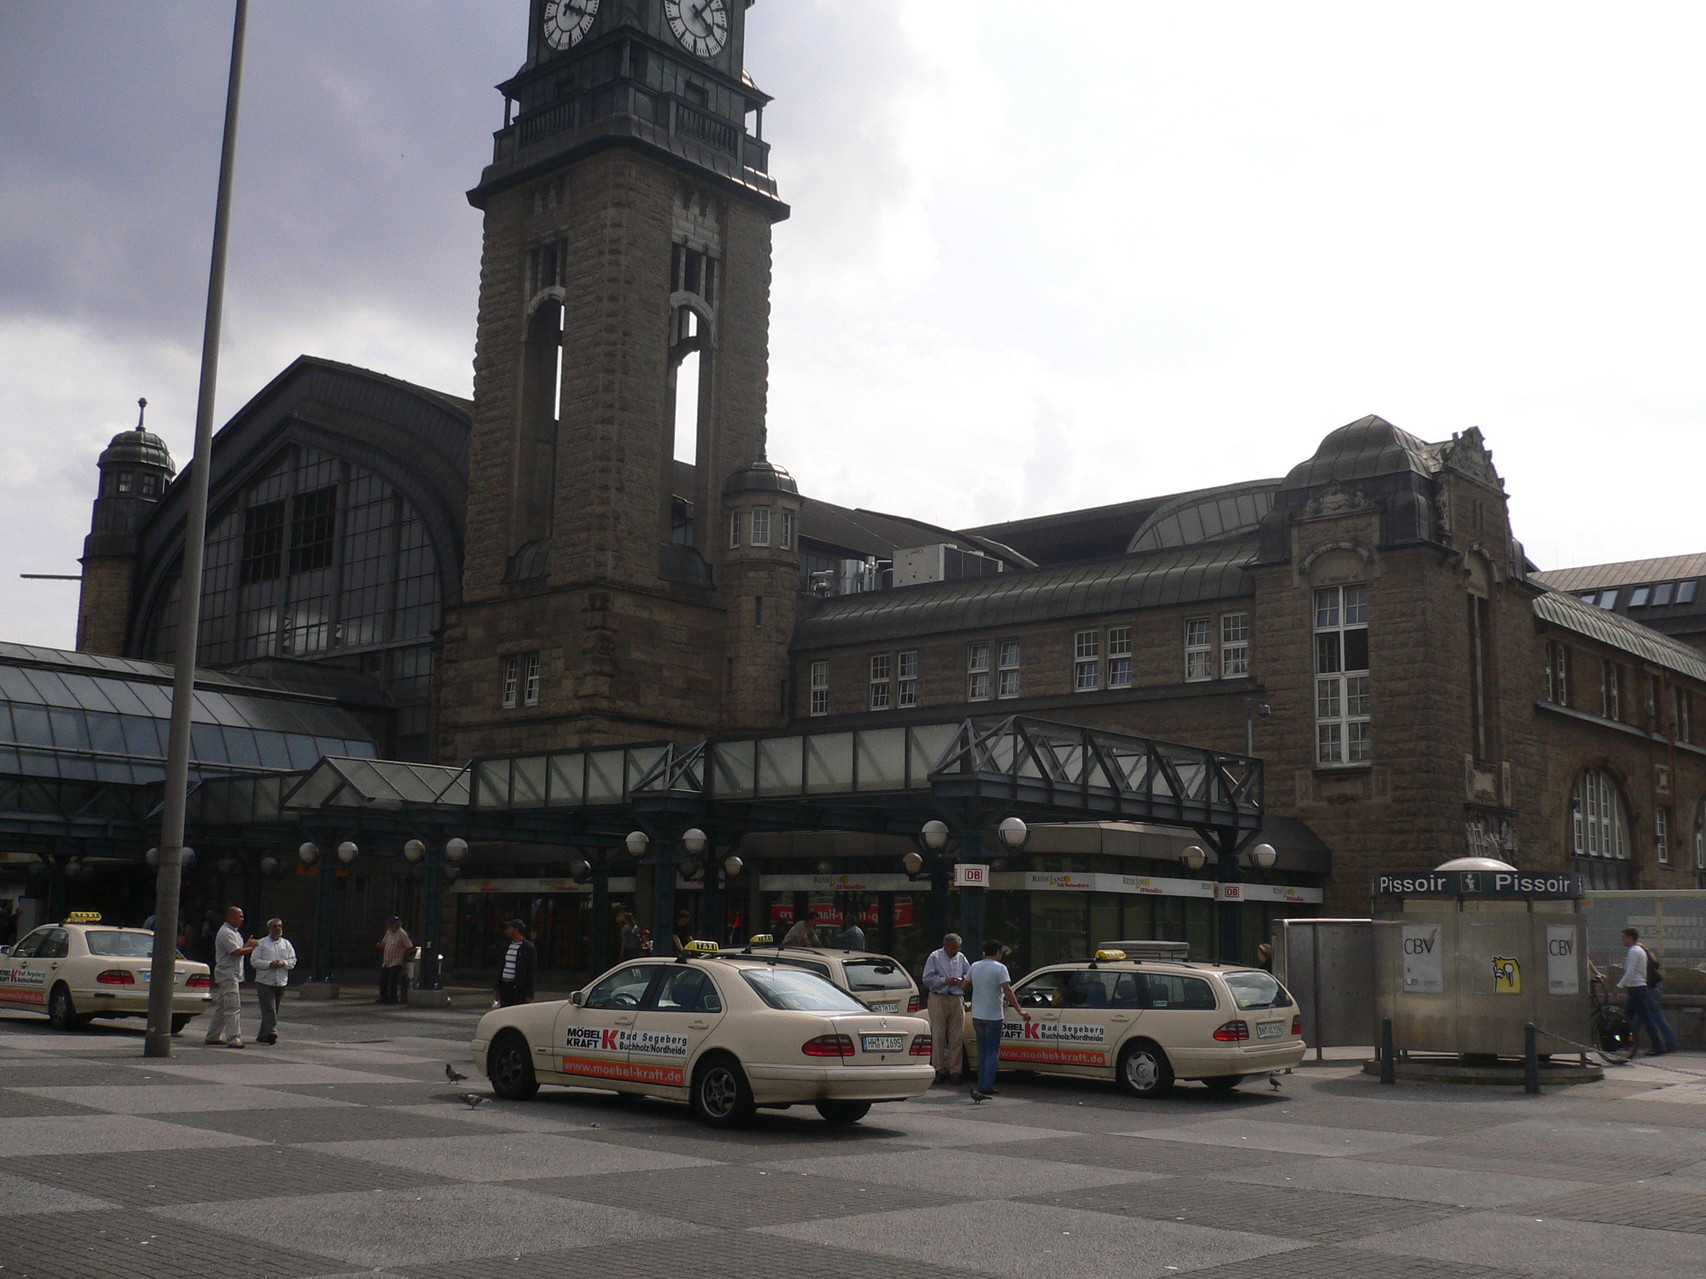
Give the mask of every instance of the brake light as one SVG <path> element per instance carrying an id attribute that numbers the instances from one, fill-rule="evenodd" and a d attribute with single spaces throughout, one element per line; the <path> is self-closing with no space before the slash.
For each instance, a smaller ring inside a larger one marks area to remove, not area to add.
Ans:
<path id="1" fill-rule="evenodd" d="M 850 1057 L 856 1054 L 851 1036 L 844 1034 L 825 1034 L 810 1040 L 802 1045 L 802 1051 L 806 1056 L 821 1057 Z"/>
<path id="2" fill-rule="evenodd" d="M 909 1050 L 909 1055 L 916 1057 L 927 1057 L 931 1055 L 932 1049 L 932 1040 L 930 1034 L 922 1034 L 914 1037 Z"/>
<path id="3" fill-rule="evenodd" d="M 1242 1020 L 1233 1020 L 1224 1024 L 1213 1032 L 1213 1037 L 1216 1041 L 1227 1042 L 1241 1042 L 1249 1039 L 1249 1031 L 1247 1023 Z"/>
<path id="4" fill-rule="evenodd" d="M 98 984 L 131 985 L 137 984 L 135 974 L 129 970 L 123 969 L 109 969 L 98 974 L 95 980 Z"/>
<path id="5" fill-rule="evenodd" d="M 915 993 L 909 999 L 906 1011 L 910 1014 L 918 1013 L 924 1010 L 924 1005 L 923 1001 L 919 995 Z"/>
<path id="6" fill-rule="evenodd" d="M 1291 1036 L 1302 1036 L 1302 1023 L 1301 1014 L 1294 1016 L 1291 1025 Z"/>
<path id="7" fill-rule="evenodd" d="M 207 989 L 211 987 L 210 975 L 205 973 L 190 975 L 185 984 L 187 989 Z"/>

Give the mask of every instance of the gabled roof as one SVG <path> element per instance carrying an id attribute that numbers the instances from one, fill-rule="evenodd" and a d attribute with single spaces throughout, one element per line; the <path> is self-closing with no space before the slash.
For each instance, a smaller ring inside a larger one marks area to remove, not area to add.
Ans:
<path id="1" fill-rule="evenodd" d="M 1583 591 L 1597 588 L 1661 582 L 1678 579 L 1706 577 L 1706 553 L 1691 554 L 1551 570 L 1534 575 L 1536 580 L 1549 587 L 1562 591 Z"/>
<path id="2" fill-rule="evenodd" d="M 1534 613 L 1543 621 L 1566 629 L 1706 684 L 1706 653 L 1615 613 L 1584 602 L 1573 595 L 1556 589 L 1548 589 L 1533 602 Z"/>

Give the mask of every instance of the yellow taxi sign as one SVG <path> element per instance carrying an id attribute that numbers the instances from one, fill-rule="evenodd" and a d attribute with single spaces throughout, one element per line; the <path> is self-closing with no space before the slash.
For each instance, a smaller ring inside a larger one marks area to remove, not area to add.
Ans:
<path id="1" fill-rule="evenodd" d="M 97 911 L 73 911 L 68 914 L 67 922 L 80 924 L 99 923 L 102 919 L 101 913 Z"/>
<path id="2" fill-rule="evenodd" d="M 686 943 L 683 949 L 684 953 L 696 955 L 715 955 L 720 953 L 720 948 L 717 942 L 709 940 L 694 940 Z"/>
<path id="3" fill-rule="evenodd" d="M 1127 954 L 1124 950 L 1114 949 L 1103 949 L 1096 951 L 1094 958 L 1099 962 L 1112 962 L 1127 959 Z"/>
<path id="4" fill-rule="evenodd" d="M 748 945 L 770 945 L 774 944 L 774 938 L 772 934 L 767 933 L 755 934 L 749 938 Z"/>

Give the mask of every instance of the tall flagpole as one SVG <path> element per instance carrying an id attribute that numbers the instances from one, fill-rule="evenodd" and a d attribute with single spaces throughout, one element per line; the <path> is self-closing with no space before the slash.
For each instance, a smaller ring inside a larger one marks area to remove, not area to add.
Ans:
<path id="1" fill-rule="evenodd" d="M 235 0 L 234 28 L 206 310 L 194 446 L 189 468 L 190 490 L 180 585 L 180 604 L 158 870 L 154 940 L 144 1056 L 171 1057 L 171 1028 L 188 787 L 189 759 L 201 583 L 208 507 L 212 427 L 217 376 L 229 215 L 248 0 Z"/>

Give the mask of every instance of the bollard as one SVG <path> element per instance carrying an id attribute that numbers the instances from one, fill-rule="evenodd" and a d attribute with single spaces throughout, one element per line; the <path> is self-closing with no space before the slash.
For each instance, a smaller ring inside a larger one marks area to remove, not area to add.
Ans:
<path id="1" fill-rule="evenodd" d="M 1392 1019 L 1388 1017 L 1383 1019 L 1381 1031 L 1380 1058 L 1381 1065 L 1380 1074 L 1380 1083 L 1390 1085 L 1395 1083 L 1395 1068 Z"/>
<path id="2" fill-rule="evenodd" d="M 1534 1023 L 1530 1022 L 1525 1024 L 1524 1051 L 1524 1090 L 1526 1094 L 1535 1095 L 1540 1093 L 1540 1080 L 1537 1047 L 1537 1031 Z"/>

